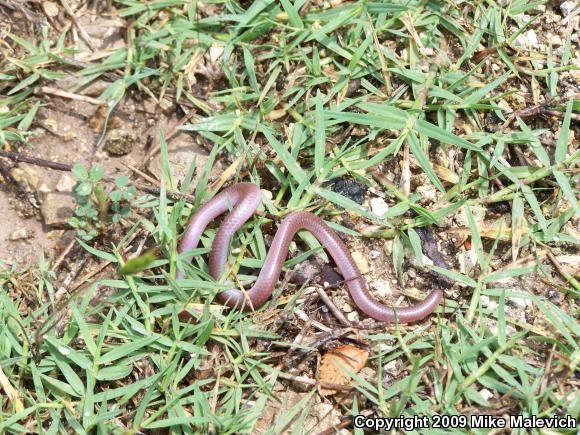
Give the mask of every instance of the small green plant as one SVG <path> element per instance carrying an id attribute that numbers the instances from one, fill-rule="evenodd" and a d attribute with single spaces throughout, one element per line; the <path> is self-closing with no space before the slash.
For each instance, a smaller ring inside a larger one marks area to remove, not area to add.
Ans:
<path id="1" fill-rule="evenodd" d="M 96 164 L 89 171 L 83 164 L 74 164 L 72 172 L 78 180 L 73 189 L 78 205 L 74 215 L 71 219 L 71 226 L 75 228 L 79 236 L 84 240 L 90 240 L 97 236 L 107 222 L 119 223 L 122 218 L 127 217 L 131 214 L 131 202 L 137 194 L 135 186 L 128 186 L 129 180 L 126 176 L 116 177 L 115 182 L 116 188 L 107 194 L 104 179 L 104 169 Z"/>

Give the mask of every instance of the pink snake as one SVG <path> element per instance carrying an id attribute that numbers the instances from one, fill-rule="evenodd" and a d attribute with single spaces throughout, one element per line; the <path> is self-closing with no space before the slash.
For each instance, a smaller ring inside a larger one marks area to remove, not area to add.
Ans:
<path id="1" fill-rule="evenodd" d="M 438 289 L 434 290 L 422 301 L 413 306 L 395 309 L 377 302 L 369 293 L 360 272 L 346 246 L 333 230 L 319 218 L 311 213 L 299 211 L 291 213 L 283 219 L 270 247 L 263 266 L 253 287 L 245 292 L 235 289 L 220 292 L 217 296 L 219 301 L 231 307 L 247 307 L 246 294 L 252 307 L 258 307 L 270 297 L 277 282 L 292 239 L 299 230 L 307 230 L 311 232 L 332 257 L 343 277 L 352 298 L 357 306 L 370 317 L 381 321 L 407 323 L 421 320 L 434 311 L 442 298 L 442 291 Z M 225 218 L 215 237 L 209 259 L 209 270 L 212 277 L 217 280 L 221 278 L 226 268 L 230 243 L 233 236 L 255 212 L 261 201 L 261 192 L 257 186 L 250 183 L 240 183 L 225 189 L 199 208 L 191 218 L 189 225 L 179 244 L 178 252 L 182 253 L 196 248 L 203 232 L 209 223 L 230 209 L 230 214 Z M 178 269 L 176 278 L 184 278 L 184 272 Z"/>

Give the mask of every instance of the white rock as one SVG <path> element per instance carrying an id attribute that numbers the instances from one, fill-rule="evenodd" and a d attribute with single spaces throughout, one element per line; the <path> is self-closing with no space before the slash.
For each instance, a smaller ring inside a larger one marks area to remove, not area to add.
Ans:
<path id="1" fill-rule="evenodd" d="M 549 37 L 549 41 L 552 45 L 553 46 L 558 47 L 563 45 L 563 42 L 559 35 L 552 35 Z"/>
<path id="2" fill-rule="evenodd" d="M 372 260 L 376 259 L 382 255 L 380 251 L 376 250 L 372 250 L 369 252 L 369 256 Z"/>
<path id="3" fill-rule="evenodd" d="M 359 320 L 359 314 L 357 311 L 353 311 L 353 312 L 347 314 L 347 319 L 351 322 L 358 322 Z"/>
<path id="4" fill-rule="evenodd" d="M 475 250 L 469 250 L 464 252 L 460 252 L 457 254 L 457 258 L 459 265 L 460 272 L 464 274 L 468 274 L 472 270 L 474 266 L 477 262 L 477 255 Z"/>
<path id="5" fill-rule="evenodd" d="M 560 5 L 560 9 L 561 11 L 563 16 L 566 17 L 572 12 L 577 4 L 577 2 L 573 0 L 569 0 L 564 2 Z"/>
<path id="6" fill-rule="evenodd" d="M 222 46 L 212 45 L 209 50 L 210 59 L 212 63 L 216 63 L 221 57 L 224 51 L 224 46 Z"/>
<path id="7" fill-rule="evenodd" d="M 494 395 L 492 392 L 484 388 L 479 391 L 480 395 L 486 400 L 487 400 L 491 399 Z"/>
<path id="8" fill-rule="evenodd" d="M 389 362 L 383 366 L 383 371 L 388 373 L 393 374 L 397 373 L 397 360 L 394 360 Z"/>
<path id="9" fill-rule="evenodd" d="M 389 205 L 385 202 L 383 198 L 376 197 L 371 199 L 370 202 L 372 212 L 377 215 L 382 217 L 389 209 Z"/>
<path id="10" fill-rule="evenodd" d="M 506 113 L 512 113 L 513 111 L 513 110 L 509 104 L 508 102 L 503 99 L 498 102 L 498 106 Z"/>
<path id="11" fill-rule="evenodd" d="M 530 48 L 534 48 L 538 46 L 538 40 L 536 32 L 533 30 L 528 30 L 528 31 L 518 36 L 514 42 L 516 46 L 517 45 L 524 47 Z"/>
<path id="12" fill-rule="evenodd" d="M 481 299 L 483 306 L 493 311 L 494 310 L 498 307 L 498 303 L 496 301 L 492 300 L 486 295 L 481 295 Z"/>
<path id="13" fill-rule="evenodd" d="M 391 294 L 392 294 L 392 290 L 389 280 L 380 279 L 379 280 L 375 280 L 371 281 L 370 286 L 373 290 L 375 290 L 378 296 L 381 297 L 385 297 Z"/>
<path id="14" fill-rule="evenodd" d="M 422 185 L 417 187 L 416 189 L 416 193 L 420 194 L 423 198 L 429 201 L 434 202 L 437 200 L 437 193 L 436 188 L 432 185 L 428 184 L 426 185 Z"/>
<path id="15" fill-rule="evenodd" d="M 47 193 L 51 192 L 51 189 L 44 183 L 42 183 L 38 189 L 37 188 L 38 192 L 43 193 Z"/>
<path id="16" fill-rule="evenodd" d="M 52 18 L 56 17 L 59 13 L 59 9 L 56 3 L 48 1 L 45 1 L 42 5 L 44 11 L 47 16 Z"/>
<path id="17" fill-rule="evenodd" d="M 266 198 L 271 201 L 273 198 L 273 193 L 270 191 L 265 189 L 261 189 L 261 193 L 264 198 Z"/>
<path id="18" fill-rule="evenodd" d="M 63 174 L 59 179 L 56 186 L 56 190 L 59 192 L 71 192 L 73 187 L 76 183 L 76 182 L 73 177 L 67 174 Z"/>
<path id="19" fill-rule="evenodd" d="M 342 311 L 346 312 L 344 313 L 349 313 L 353 312 L 353 308 L 350 304 L 346 303 L 344 303 L 342 307 Z"/>
<path id="20" fill-rule="evenodd" d="M 510 297 L 509 296 L 508 300 L 511 304 L 521 309 L 525 309 L 528 306 L 532 305 L 532 301 L 530 298 Z"/>

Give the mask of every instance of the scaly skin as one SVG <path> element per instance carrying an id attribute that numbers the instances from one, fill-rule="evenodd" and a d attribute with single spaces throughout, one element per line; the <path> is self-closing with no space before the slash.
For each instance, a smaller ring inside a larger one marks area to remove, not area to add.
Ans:
<path id="1" fill-rule="evenodd" d="M 438 289 L 431 292 L 425 300 L 413 306 L 395 309 L 377 302 L 369 293 L 361 274 L 347 248 L 337 234 L 318 217 L 308 212 L 293 212 L 283 219 L 273 241 L 261 271 L 253 287 L 245 292 L 235 289 L 228 290 L 218 293 L 218 300 L 231 307 L 249 307 L 246 296 L 253 307 L 258 307 L 270 297 L 277 282 L 291 241 L 296 233 L 301 230 L 306 230 L 312 233 L 330 254 L 341 272 L 351 296 L 358 307 L 369 316 L 379 321 L 408 323 L 423 319 L 435 310 L 442 298 L 442 291 Z M 261 195 L 258 187 L 250 183 L 240 183 L 225 189 L 205 204 L 192 216 L 187 230 L 180 242 L 178 249 L 180 253 L 196 248 L 206 226 L 218 216 L 231 209 L 230 214 L 225 218 L 216 235 L 210 255 L 209 267 L 211 276 L 220 280 L 226 267 L 230 242 L 234 234 L 255 212 L 261 201 Z M 184 273 L 178 269 L 177 278 L 182 278 Z"/>

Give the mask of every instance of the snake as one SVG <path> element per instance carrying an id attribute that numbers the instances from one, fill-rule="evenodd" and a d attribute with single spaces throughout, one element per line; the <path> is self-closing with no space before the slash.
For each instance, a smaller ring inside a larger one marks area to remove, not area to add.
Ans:
<path id="1" fill-rule="evenodd" d="M 246 309 L 260 306 L 270 297 L 277 283 L 292 240 L 296 233 L 302 230 L 309 231 L 328 252 L 334 261 L 342 276 L 351 297 L 358 308 L 367 315 L 378 321 L 408 323 L 423 319 L 433 312 L 439 304 L 443 296 L 442 290 L 436 289 L 430 292 L 425 299 L 411 306 L 395 308 L 378 302 L 369 292 L 361 273 L 347 247 L 337 234 L 318 216 L 306 211 L 293 211 L 283 218 L 273 239 L 263 265 L 253 286 L 248 290 L 233 289 L 221 291 L 217 294 L 217 298 L 221 303 L 231 307 Z M 179 242 L 177 250 L 179 254 L 184 254 L 185 261 L 190 262 L 194 258 L 185 253 L 196 248 L 206 227 L 219 216 L 229 211 L 216 232 L 209 255 L 209 274 L 218 281 L 226 270 L 230 243 L 234 235 L 255 213 L 261 202 L 261 191 L 257 185 L 247 182 L 242 182 L 226 188 L 202 205 L 191 217 L 187 227 Z M 185 272 L 177 267 L 176 279 L 185 278 Z"/>

